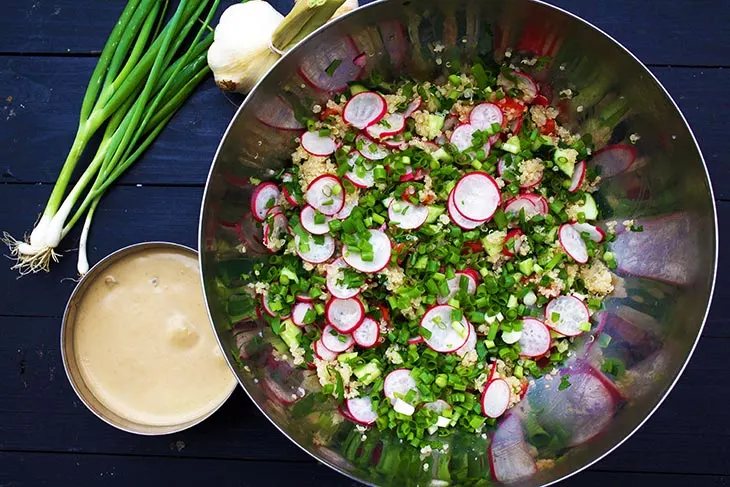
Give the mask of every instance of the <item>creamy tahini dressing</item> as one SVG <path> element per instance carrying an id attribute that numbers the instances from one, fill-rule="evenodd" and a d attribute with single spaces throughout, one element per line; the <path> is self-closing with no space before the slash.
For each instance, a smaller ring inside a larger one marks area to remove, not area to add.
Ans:
<path id="1" fill-rule="evenodd" d="M 217 344 L 206 310 L 200 282 L 198 261 L 182 251 L 161 249 L 136 252 L 112 264 L 88 287 L 79 304 L 74 330 L 75 353 L 84 381 L 97 399 L 120 416 L 132 421 L 148 425 L 175 425 L 200 418 L 223 402 L 234 386 L 235 380 Z"/>

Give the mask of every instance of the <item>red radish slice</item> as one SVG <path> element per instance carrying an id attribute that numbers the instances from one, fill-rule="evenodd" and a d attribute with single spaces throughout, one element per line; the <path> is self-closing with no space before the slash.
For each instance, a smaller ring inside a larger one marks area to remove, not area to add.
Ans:
<path id="1" fill-rule="evenodd" d="M 591 160 L 589 161 L 592 166 L 596 166 L 601 168 L 601 178 L 607 178 L 612 177 L 627 170 L 632 166 L 636 159 L 638 154 L 637 149 L 629 145 L 619 144 L 608 146 L 600 150 L 595 152 Z"/>
<path id="2" fill-rule="evenodd" d="M 429 215 L 428 207 L 421 205 L 415 205 L 409 202 L 398 200 L 393 200 L 389 206 L 388 211 L 389 218 L 392 223 L 399 228 L 407 230 L 410 229 L 417 229 L 425 223 Z"/>
<path id="3" fill-rule="evenodd" d="M 570 185 L 568 191 L 572 193 L 577 192 L 583 183 L 585 179 L 586 171 L 586 164 L 584 161 L 580 161 L 575 165 L 573 174 Z"/>
<path id="4" fill-rule="evenodd" d="M 335 240 L 330 236 L 328 235 L 320 236 L 324 238 L 324 242 L 321 244 L 316 243 L 313 236 L 308 236 L 307 242 L 302 242 L 300 235 L 295 235 L 295 245 L 297 253 L 303 260 L 313 264 L 318 264 L 326 262 L 334 254 L 335 248 Z"/>
<path id="5" fill-rule="evenodd" d="M 269 208 L 275 205 L 279 195 L 279 189 L 274 183 L 266 182 L 257 186 L 253 192 L 251 199 L 251 210 L 252 214 L 257 221 L 263 222 Z"/>
<path id="6" fill-rule="evenodd" d="M 510 387 L 506 381 L 502 379 L 495 379 L 488 384 L 484 390 L 481 401 L 482 411 L 484 415 L 490 418 L 498 418 L 506 411 L 509 404 L 510 396 L 511 392 Z"/>
<path id="7" fill-rule="evenodd" d="M 413 390 L 417 392 L 417 397 L 419 396 L 415 379 L 410 375 L 412 370 L 403 368 L 401 369 L 397 369 L 389 373 L 384 379 L 383 390 L 385 396 L 394 404 L 397 398 L 396 394 L 403 397 L 408 394 L 409 391 Z"/>
<path id="8" fill-rule="evenodd" d="M 297 69 L 298 73 L 306 83 L 318 90 L 331 93 L 344 91 L 348 88 L 348 84 L 359 79 L 364 69 L 355 64 L 354 59 L 361 53 L 350 36 L 344 36 L 332 42 L 318 46 L 317 56 L 311 56 L 304 59 Z M 333 71 L 332 67 L 335 62 L 340 62 Z"/>
<path id="9" fill-rule="evenodd" d="M 346 406 L 346 404 L 343 404 L 338 407 L 338 412 L 346 419 L 352 422 L 356 423 L 356 422 L 349 412 Z"/>
<path id="10" fill-rule="evenodd" d="M 362 135 L 357 137 L 356 141 L 356 145 L 363 148 L 358 151 L 362 156 L 369 160 L 381 160 L 387 157 L 390 153 L 387 148 L 374 142 L 368 138 Z"/>
<path id="11" fill-rule="evenodd" d="M 429 347 L 435 351 L 443 353 L 453 352 L 457 350 L 467 342 L 469 334 L 469 324 L 464 317 L 458 323 L 461 329 L 455 328 L 451 313 L 457 308 L 447 305 L 435 305 L 426 312 L 421 320 L 420 326 L 430 332 L 430 338 L 424 337 L 424 341 Z"/>
<path id="12" fill-rule="evenodd" d="M 325 314 L 328 323 L 341 333 L 345 334 L 350 333 L 358 327 L 362 322 L 365 316 L 365 312 L 363 304 L 359 299 L 355 298 L 343 299 L 333 298 L 327 303 Z"/>
<path id="13" fill-rule="evenodd" d="M 262 296 L 262 304 L 265 311 L 269 316 L 274 317 L 278 317 L 282 319 L 287 319 L 290 315 L 290 313 L 283 311 L 273 311 L 269 302 L 269 294 Z"/>
<path id="14" fill-rule="evenodd" d="M 480 129 L 470 124 L 466 124 L 459 125 L 453 132 L 450 138 L 450 142 L 455 145 L 458 150 L 462 152 L 472 147 L 473 143 L 473 134 Z"/>
<path id="15" fill-rule="evenodd" d="M 353 64 L 360 68 L 365 68 L 365 67 L 367 63 L 367 56 L 365 52 L 362 52 L 353 59 Z"/>
<path id="16" fill-rule="evenodd" d="M 266 217 L 272 216 L 278 214 L 282 214 L 283 212 L 282 208 L 281 207 L 277 205 L 272 207 L 268 209 L 266 213 Z"/>
<path id="17" fill-rule="evenodd" d="M 256 117 L 260 122 L 269 127 L 281 130 L 290 131 L 297 131 L 305 128 L 296 118 L 293 108 L 280 96 L 276 96 L 267 99 L 265 103 L 256 104 Z"/>
<path id="18" fill-rule="evenodd" d="M 419 344 L 424 342 L 424 341 L 423 337 L 419 335 L 419 336 L 409 338 L 407 341 L 408 344 Z"/>
<path id="19" fill-rule="evenodd" d="M 268 221 L 264 223 L 263 230 L 263 243 L 270 251 L 274 252 L 276 249 L 272 244 L 271 238 L 280 239 L 287 233 L 288 224 L 288 220 L 283 213 L 277 213 L 273 215 L 271 222 Z"/>
<path id="20" fill-rule="evenodd" d="M 300 295 L 296 295 L 295 299 L 300 302 L 306 303 L 310 303 L 313 302 L 313 298 L 311 296 L 303 294 L 298 294 Z"/>
<path id="21" fill-rule="evenodd" d="M 397 135 L 386 139 L 382 141 L 387 147 L 392 148 L 398 149 L 405 150 L 408 146 L 404 139 L 402 135 Z"/>
<path id="22" fill-rule="evenodd" d="M 460 288 L 461 277 L 463 276 L 467 278 L 467 294 L 471 295 L 475 294 L 477 286 L 477 281 L 471 273 L 463 272 L 456 272 L 454 278 L 448 280 L 447 283 L 450 292 L 448 296 L 437 296 L 437 300 L 438 304 L 445 304 L 456 295 Z"/>
<path id="23" fill-rule="evenodd" d="M 340 334 L 332 325 L 326 325 L 323 331 L 321 339 L 324 346 L 329 350 L 336 353 L 345 352 L 353 343 L 352 335 L 346 334 Z"/>
<path id="24" fill-rule="evenodd" d="M 602 242 L 605 237 L 605 233 L 600 227 L 587 223 L 572 223 L 572 227 L 580 233 L 588 233 L 591 240 L 595 242 Z"/>
<path id="25" fill-rule="evenodd" d="M 307 131 L 301 137 L 301 144 L 305 151 L 315 156 L 326 157 L 334 153 L 337 148 L 336 142 L 329 136 L 323 136 L 315 131 Z"/>
<path id="26" fill-rule="evenodd" d="M 348 218 L 351 214 L 354 208 L 358 205 L 359 201 L 359 194 L 350 195 L 346 198 L 345 203 L 342 209 L 334 217 L 341 220 Z"/>
<path id="27" fill-rule="evenodd" d="M 533 103 L 536 105 L 547 107 L 550 105 L 548 98 L 541 94 L 539 96 L 538 94 Z"/>
<path id="28" fill-rule="evenodd" d="M 511 130 L 513 134 L 515 134 L 519 133 L 524 121 L 524 117 L 525 116 L 521 115 L 519 117 L 510 122 L 510 130 Z M 493 142 L 492 139 L 490 137 L 490 142 L 494 143 Z"/>
<path id="29" fill-rule="evenodd" d="M 474 281 L 476 283 L 480 282 L 481 276 L 477 270 L 471 268 L 467 268 L 460 272 L 462 272 L 466 274 L 471 277 Z"/>
<path id="30" fill-rule="evenodd" d="M 521 239 L 516 239 L 524 233 L 519 229 L 514 229 L 506 234 L 504 242 L 503 250 L 503 254 L 510 257 L 514 256 L 519 250 L 521 245 Z M 513 247 L 511 251 L 508 247 L 508 242 L 513 239 Z"/>
<path id="31" fill-rule="evenodd" d="M 453 189 L 449 196 L 447 203 L 447 209 L 452 222 L 458 226 L 463 229 L 470 230 L 474 229 L 486 222 L 484 221 L 475 221 L 464 217 L 459 212 L 456 207 L 453 198 Z"/>
<path id="32" fill-rule="evenodd" d="M 357 168 L 357 162 L 361 155 L 357 152 L 352 152 L 348 157 L 347 163 L 351 169 L 344 176 L 357 187 L 362 189 L 372 187 L 375 183 L 374 176 L 372 168 L 369 169 L 363 165 L 364 173 L 359 175 Z"/>
<path id="33" fill-rule="evenodd" d="M 583 264 L 587 262 L 589 257 L 586 245 L 580 233 L 570 224 L 563 224 L 560 228 L 558 234 L 560 243 L 564 250 L 572 259 L 578 263 Z"/>
<path id="34" fill-rule="evenodd" d="M 504 210 L 507 215 L 513 217 L 518 216 L 524 208 L 525 219 L 529 219 L 543 213 L 539 207 L 529 199 L 522 196 L 518 196 L 507 203 Z"/>
<path id="35" fill-rule="evenodd" d="M 345 191 L 339 179 L 331 175 L 322 175 L 310 183 L 306 192 L 305 197 L 306 201 L 315 209 L 328 216 L 333 216 L 343 209 L 345 201 Z"/>
<path id="36" fill-rule="evenodd" d="M 466 218 L 476 221 L 485 221 L 491 218 L 501 202 L 501 197 L 498 185 L 491 176 L 483 172 L 472 172 L 462 177 L 456 185 L 453 191 L 453 198 L 455 206 L 459 213 Z"/>
<path id="37" fill-rule="evenodd" d="M 302 210 L 300 214 L 300 221 L 303 228 L 308 232 L 314 235 L 323 235 L 329 233 L 329 227 L 328 222 L 333 218 L 329 216 L 324 216 L 324 223 L 316 223 L 315 220 L 316 210 L 311 206 L 307 205 Z"/>
<path id="38" fill-rule="evenodd" d="M 292 310 L 292 322 L 296 325 L 300 327 L 304 327 L 305 325 L 304 320 L 308 310 L 314 311 L 314 306 L 310 303 L 300 302 L 295 304 Z"/>
<path id="39" fill-rule="evenodd" d="M 583 332 L 580 327 L 590 319 L 590 314 L 585 304 L 581 300 L 574 296 L 561 296 L 550 301 L 546 307 L 545 312 L 546 324 L 562 335 L 569 336 L 575 336 L 579 335 Z"/>
<path id="40" fill-rule="evenodd" d="M 497 171 L 499 176 L 503 178 L 504 178 L 504 174 L 507 170 L 508 169 L 505 161 L 503 157 L 498 160 Z M 507 181 L 510 182 L 512 181 Z"/>
<path id="41" fill-rule="evenodd" d="M 422 99 L 419 95 L 416 98 L 409 103 L 405 110 L 403 114 L 404 117 L 409 117 L 422 106 Z"/>
<path id="42" fill-rule="evenodd" d="M 524 357 L 539 357 L 547 353 L 550 348 L 551 342 L 550 330 L 542 321 L 532 318 L 526 318 L 522 320 L 522 334 L 518 342 L 521 350 L 520 355 Z"/>
<path id="43" fill-rule="evenodd" d="M 331 361 L 336 360 L 338 353 L 334 352 L 330 350 L 323 344 L 323 340 L 321 339 L 313 342 L 313 349 L 314 353 L 320 360 Z"/>
<path id="44" fill-rule="evenodd" d="M 378 416 L 373 408 L 371 400 L 368 396 L 363 398 L 352 398 L 346 400 L 347 411 L 353 420 L 361 425 L 368 426 L 372 424 L 377 420 Z"/>
<path id="45" fill-rule="evenodd" d="M 380 327 L 376 321 L 369 317 L 365 317 L 361 324 L 351 333 L 356 344 L 364 348 L 371 348 L 377 344 L 380 336 Z"/>
<path id="46" fill-rule="evenodd" d="M 465 344 L 456 351 L 456 354 L 460 357 L 464 357 L 466 354 L 475 350 L 477 342 L 477 334 L 476 330 L 473 325 L 469 322 L 469 335 L 467 340 Z"/>
<path id="47" fill-rule="evenodd" d="M 540 210 L 542 215 L 546 215 L 549 211 L 549 205 L 547 200 L 542 196 L 538 194 L 530 193 L 523 193 L 521 196 L 533 202 L 538 209 Z"/>
<path id="48" fill-rule="evenodd" d="M 524 73 L 515 71 L 511 74 L 517 78 L 517 87 L 522 90 L 525 95 L 525 101 L 528 103 L 532 102 L 537 96 L 539 92 L 537 86 L 535 82 L 531 77 Z"/>
<path id="49" fill-rule="evenodd" d="M 282 191 L 282 192 L 289 203 L 290 204 L 295 207 L 300 205 L 298 204 L 300 204 L 296 196 L 296 195 L 291 194 L 287 188 L 283 186 Z"/>
<path id="50" fill-rule="evenodd" d="M 491 128 L 495 123 L 501 126 L 504 118 L 501 110 L 497 105 L 490 103 L 481 103 L 475 107 L 470 114 L 470 119 L 469 117 L 470 124 L 480 130 L 486 130 Z"/>
<path id="51" fill-rule="evenodd" d="M 386 116 L 377 123 L 369 126 L 365 130 L 368 135 L 369 136 L 374 139 L 380 139 L 396 135 L 402 133 L 405 129 L 405 117 L 399 113 L 394 113 Z"/>
<path id="52" fill-rule="evenodd" d="M 385 233 L 379 230 L 373 230 L 369 230 L 370 236 L 369 241 L 373 248 L 373 259 L 370 261 L 364 261 L 360 253 L 350 252 L 348 246 L 343 246 L 343 258 L 350 266 L 362 272 L 369 273 L 377 273 L 384 269 L 390 261 L 392 250 L 391 241 Z"/>
<path id="53" fill-rule="evenodd" d="M 489 458 L 492 475 L 497 481 L 507 484 L 532 476 L 537 472 L 536 463 L 524 438 L 521 422 L 520 418 L 514 413 L 502 420 L 493 436 L 489 449 Z"/>
<path id="54" fill-rule="evenodd" d="M 354 96 L 348 101 L 343 110 L 343 121 L 360 129 L 364 129 L 380 121 L 387 114 L 387 102 L 380 94 L 373 92 L 363 92 Z"/>
<path id="55" fill-rule="evenodd" d="M 335 298 L 344 299 L 348 299 L 358 295 L 360 291 L 359 287 L 355 288 L 345 287 L 344 283 L 339 285 L 338 281 L 344 278 L 344 269 L 349 267 L 344 260 L 340 257 L 327 266 L 326 277 L 326 285 L 328 290 Z"/>

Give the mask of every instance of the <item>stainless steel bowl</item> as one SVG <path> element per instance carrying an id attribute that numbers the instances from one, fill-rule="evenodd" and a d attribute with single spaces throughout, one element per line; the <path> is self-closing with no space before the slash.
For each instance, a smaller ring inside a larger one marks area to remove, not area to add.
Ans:
<path id="1" fill-rule="evenodd" d="M 444 482 L 430 485 L 475 485 L 479 479 L 494 477 L 500 482 L 544 486 L 582 470 L 621 444 L 653 413 L 677 381 L 698 340 L 712 296 L 717 258 L 717 226 L 712 190 L 700 150 L 682 114 L 657 80 L 633 55 L 606 34 L 569 13 L 535 0 L 389 0 L 375 2 L 319 30 L 282 59 L 245 100 L 223 139 L 210 174 L 202 212 L 200 238 L 201 262 L 210 313 L 228 358 L 245 390 L 273 424 L 309 454 L 349 477 L 371 485 L 428 485 L 433 478 Z M 339 423 L 336 405 L 316 398 L 317 382 L 311 375 L 271 359 L 272 336 L 254 317 L 230 319 L 231 293 L 226 291 L 254 261 L 268 258 L 257 241 L 262 236 L 249 215 L 250 177 L 265 179 L 288 164 L 294 143 L 292 109 L 309 111 L 331 95 L 301 78 L 307 72 L 318 86 L 337 89 L 360 74 L 347 60 L 362 51 L 367 52 L 367 71 L 378 70 L 387 78 L 401 74 L 420 79 L 437 77 L 450 65 L 484 52 L 501 60 L 511 51 L 528 50 L 553 57 L 551 64 L 534 76 L 551 88 L 554 101 L 565 88 L 577 95 L 561 102 L 562 122 L 578 133 L 592 132 L 599 147 L 611 143 L 630 143 L 633 134 L 639 156 L 632 166 L 606 179 L 598 196 L 604 215 L 620 223 L 632 219 L 644 232 L 623 232 L 613 246 L 620 263 L 617 289 L 596 321 L 595 332 L 576 343 L 578 351 L 560 373 L 570 372 L 572 387 L 558 392 L 557 380 L 540 379 L 530 387 L 526 400 L 488 436 L 456 434 L 448 439 L 451 454 L 434 456 L 425 472 L 417 451 L 373 430 L 367 432 L 368 440 L 358 447 L 359 434 L 349 422 Z M 600 372 L 603 361 L 612 358 L 622 359 L 628 368 L 619 381 Z M 335 59 L 345 60 L 333 77 L 317 76 Z M 239 241 L 244 241 L 248 252 L 239 253 Z M 398 459 L 396 471 L 387 465 Z M 238 366 L 242 359 L 251 372 Z"/>

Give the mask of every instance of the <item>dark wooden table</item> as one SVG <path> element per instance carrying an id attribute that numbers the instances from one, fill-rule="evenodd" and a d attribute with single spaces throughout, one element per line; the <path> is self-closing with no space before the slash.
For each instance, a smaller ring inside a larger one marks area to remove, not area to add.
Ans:
<path id="1" fill-rule="evenodd" d="M 318 464 L 277 432 L 240 389 L 212 419 L 188 431 L 167 437 L 142 437 L 122 433 L 96 419 L 77 399 L 65 376 L 59 352 L 60 317 L 72 289 L 78 233 L 72 234 L 63 249 L 70 252 L 51 273 L 18 279 L 5 263 L 0 272 L 0 486 L 179 485 L 350 485 L 354 483 Z M 0 18 L 0 221 L 2 228 L 17 236 L 30 228 L 48 196 L 74 134 L 81 98 L 101 48 L 125 0 L 3 0 Z M 728 146 L 730 66 L 730 3 L 723 0 L 553 0 L 556 4 L 588 19 L 622 42 L 650 67 L 673 95 L 696 132 L 712 175 L 724 241 L 730 226 L 730 167 L 727 163 Z M 642 429 L 613 454 L 564 485 L 727 485 L 730 481 L 730 398 L 726 369 L 730 337 L 730 282 L 720 271 L 713 310 L 694 358 L 668 400 Z M 91 237 L 90 258 L 94 261 L 123 246 L 145 240 L 167 240 L 195 246 L 200 199 L 211 158 L 235 108 L 208 79 L 143 158 L 102 201 Z M 292 0 L 271 2 L 285 8 Z"/>

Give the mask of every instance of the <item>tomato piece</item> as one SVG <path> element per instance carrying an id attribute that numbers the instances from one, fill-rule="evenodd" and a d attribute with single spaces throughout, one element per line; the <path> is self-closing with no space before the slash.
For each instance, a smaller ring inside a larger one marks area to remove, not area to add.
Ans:
<path id="1" fill-rule="evenodd" d="M 464 242 L 464 253 L 479 253 L 484 251 L 483 246 L 481 242 L 477 240 L 477 241 Z"/>
<path id="2" fill-rule="evenodd" d="M 503 126 L 507 126 L 507 123 L 517 118 L 523 114 L 526 108 L 524 104 L 512 98 L 505 97 L 500 100 L 496 100 L 495 104 L 500 107 L 504 115 Z"/>
<path id="3" fill-rule="evenodd" d="M 546 107 L 549 106 L 549 100 L 544 95 L 540 94 L 534 99 L 533 104 L 542 106 Z"/>
<path id="4" fill-rule="evenodd" d="M 322 120 L 324 120 L 330 116 L 338 115 L 339 113 L 336 109 L 332 108 L 327 108 L 327 109 L 322 112 L 321 111 L 320 118 Z"/>
<path id="5" fill-rule="evenodd" d="M 410 198 L 416 195 L 416 191 L 414 187 L 412 186 L 408 186 L 403 192 L 401 195 L 402 200 L 410 202 Z"/>
<path id="6" fill-rule="evenodd" d="M 554 119 L 548 119 L 545 124 L 541 127 L 540 128 L 540 133 L 543 135 L 551 135 L 555 132 L 556 128 L 556 124 Z"/>

